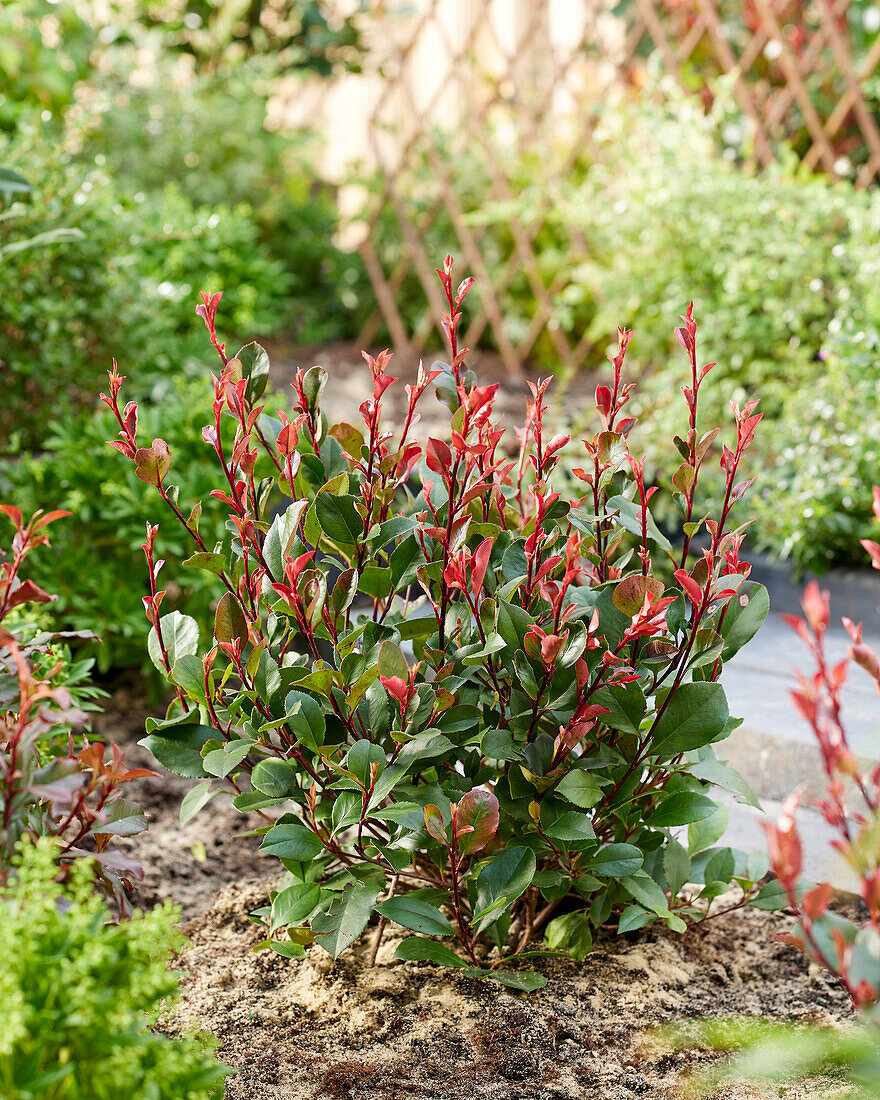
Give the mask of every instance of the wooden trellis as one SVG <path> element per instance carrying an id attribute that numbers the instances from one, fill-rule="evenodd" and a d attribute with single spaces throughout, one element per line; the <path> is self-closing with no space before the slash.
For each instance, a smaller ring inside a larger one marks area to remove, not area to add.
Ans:
<path id="1" fill-rule="evenodd" d="M 783 140 L 794 147 L 808 167 L 867 186 L 880 177 L 880 103 L 873 98 L 872 81 L 880 61 L 880 11 L 865 0 L 627 0 L 612 7 L 613 0 L 424 0 L 395 4 L 388 0 L 375 6 L 370 33 L 380 78 L 365 120 L 370 154 L 382 184 L 371 222 L 393 214 L 401 243 L 396 262 L 382 264 L 370 226 L 361 247 L 379 307 L 362 334 L 363 343 L 372 341 L 383 321 L 397 349 L 419 355 L 432 335 L 442 305 L 434 270 L 439 257 L 426 254 L 422 230 L 443 208 L 454 227 L 454 249 L 481 286 L 480 307 L 465 336 L 470 347 L 490 335 L 509 371 L 519 373 L 539 338 L 550 341 L 561 366 L 579 368 L 590 350 L 585 338 L 575 343 L 553 321 L 553 298 L 561 287 L 543 276 L 536 244 L 553 202 L 549 191 L 529 220 L 512 215 L 507 225 L 512 245 L 500 277 L 490 280 L 481 256 L 482 229 L 468 215 L 456 179 L 456 154 L 480 157 L 488 180 L 480 202 L 504 204 L 514 197 L 498 142 L 516 155 L 541 154 L 551 144 L 567 143 L 558 160 L 560 174 L 570 170 L 591 138 L 593 107 L 610 94 L 621 94 L 642 82 L 650 54 L 689 91 L 699 91 L 709 105 L 714 78 L 728 73 L 739 109 L 752 128 L 754 161 L 768 164 Z M 505 323 L 503 297 L 518 273 L 524 272 L 535 309 L 528 323 L 513 340 Z M 429 306 L 410 332 L 397 303 L 401 289 L 415 272 Z M 430 171 L 432 199 L 427 205 L 414 191 L 412 164 L 417 160 Z M 574 236 L 569 243 L 573 261 L 584 249 Z"/>

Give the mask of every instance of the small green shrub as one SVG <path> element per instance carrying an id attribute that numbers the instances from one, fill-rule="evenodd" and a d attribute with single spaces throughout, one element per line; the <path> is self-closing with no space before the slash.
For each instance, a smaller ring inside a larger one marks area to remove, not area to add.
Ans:
<path id="1" fill-rule="evenodd" d="M 22 845 L 14 876 L 0 888 L 0 1002 L 3 1006 L 0 1033 L 0 1099 L 5 1100 L 116 1100 L 121 1097 L 160 1100 L 220 1100 L 227 1068 L 211 1059 L 209 1040 L 186 1037 L 174 1040 L 152 1030 L 160 1016 L 172 1007 L 178 992 L 178 977 L 167 967 L 171 954 L 184 943 L 174 926 L 176 914 L 169 904 L 120 924 L 108 924 L 108 912 L 91 889 L 88 866 L 81 864 L 65 887 L 57 883 L 56 848 L 47 842 Z"/>
<path id="2" fill-rule="evenodd" d="M 61 227 L 80 231 L 82 237 L 0 256 L 0 295 L 2 299 L 0 365 L 4 379 L 4 399 L 0 414 L 0 437 L 13 446 L 40 447 L 48 409 L 59 419 L 69 414 L 77 399 L 92 392 L 111 355 L 110 343 L 144 365 L 142 394 L 148 392 L 156 377 L 193 369 L 200 359 L 190 305 L 195 286 L 219 283 L 231 289 L 232 325 L 267 333 L 287 302 L 291 279 L 260 242 L 249 206 L 196 209 L 176 187 L 129 197 L 119 192 L 103 170 L 74 163 L 39 126 L 21 124 L 15 136 L 0 139 L 0 163 L 21 173 L 34 187 L 15 218 L 0 219 L 0 246 Z"/>
<path id="3" fill-rule="evenodd" d="M 862 565 L 859 539 L 880 533 L 863 488 L 880 480 L 880 336 L 875 328 L 864 329 L 850 320 L 827 340 L 811 384 L 792 388 L 773 433 L 773 451 L 760 477 L 750 506 L 757 521 L 753 533 L 757 546 L 793 561 L 798 568 L 823 573 L 830 565 Z"/>
<path id="4" fill-rule="evenodd" d="M 319 149 L 315 134 L 267 129 L 268 96 L 274 84 L 265 63 L 250 62 L 218 71 L 189 74 L 160 53 L 151 83 L 133 83 L 129 53 L 120 50 L 113 65 L 107 65 L 83 126 L 81 161 L 92 165 L 98 157 L 122 192 L 161 192 L 172 179 L 193 206 L 209 209 L 247 205 L 258 243 L 284 271 L 287 301 L 275 303 L 273 327 L 295 343 L 308 344 L 354 336 L 374 298 L 359 254 L 340 250 L 333 241 L 340 224 L 334 189 L 319 180 L 314 163 Z M 229 271 L 226 277 L 247 284 L 246 274 Z M 268 331 L 268 327 L 250 324 L 236 331 Z M 214 285 L 236 285 L 216 279 Z"/>

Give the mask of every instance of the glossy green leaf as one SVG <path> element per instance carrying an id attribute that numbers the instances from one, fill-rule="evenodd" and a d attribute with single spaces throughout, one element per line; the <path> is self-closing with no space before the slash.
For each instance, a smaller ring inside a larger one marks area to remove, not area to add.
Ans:
<path id="1" fill-rule="evenodd" d="M 198 624 L 194 618 L 177 611 L 173 611 L 159 618 L 163 641 L 172 670 L 179 657 L 194 655 L 199 651 L 199 635 Z M 151 628 L 148 637 L 148 653 L 153 664 L 160 672 L 165 673 L 162 653 L 155 630 Z"/>
<path id="2" fill-rule="evenodd" d="M 241 348 L 236 356 L 242 366 L 242 377 L 248 381 L 245 394 L 247 402 L 254 403 L 259 400 L 266 388 L 270 371 L 270 364 L 267 352 L 257 342 L 252 342 Z"/>
<path id="3" fill-rule="evenodd" d="M 183 798 L 180 808 L 180 821 L 183 826 L 200 811 L 218 792 L 212 785 L 210 781 L 206 781 L 191 788 Z"/>
<path id="4" fill-rule="evenodd" d="M 654 725 L 651 750 L 652 755 L 671 756 L 694 749 L 711 742 L 722 732 L 729 717 L 728 706 L 724 691 L 720 684 L 709 682 L 683 683 L 671 696 L 663 712 Z"/>
<path id="5" fill-rule="evenodd" d="M 377 904 L 375 908 L 377 912 L 407 929 L 427 935 L 449 935 L 453 933 L 452 926 L 444 914 L 434 906 L 422 900 L 402 895 Z"/>
<path id="6" fill-rule="evenodd" d="M 595 833 L 591 819 L 586 815 L 571 810 L 563 813 L 551 824 L 544 827 L 544 832 L 551 838 L 565 842 L 575 842 L 595 839 Z"/>
<path id="7" fill-rule="evenodd" d="M 556 791 L 571 803 L 584 809 L 589 809 L 596 805 L 602 798 L 602 793 L 596 782 L 595 778 L 589 772 L 580 769 L 567 772 L 557 786 Z"/>
<path id="8" fill-rule="evenodd" d="M 643 860 L 642 852 L 635 846 L 623 843 L 612 843 L 601 848 L 591 856 L 585 865 L 592 874 L 614 878 L 619 878 L 632 874 L 642 866 Z"/>
<path id="9" fill-rule="evenodd" d="M 286 823 L 273 826 L 266 834 L 260 847 L 260 851 L 276 857 L 308 862 L 324 851 L 324 845 L 312 830 L 299 823 Z"/>
<path id="10" fill-rule="evenodd" d="M 269 758 L 260 761 L 254 768 L 251 775 L 251 781 L 253 788 L 270 797 L 276 798 L 292 795 L 298 788 L 297 780 L 298 770 L 295 761 Z"/>
<path id="11" fill-rule="evenodd" d="M 461 968 L 467 968 L 468 964 L 449 948 L 436 941 L 419 937 L 409 937 L 398 944 L 394 957 L 404 962 L 429 961 L 443 966 Z"/>
<path id="12" fill-rule="evenodd" d="M 216 738 L 218 732 L 210 727 L 197 724 L 167 727 L 149 734 L 137 743 L 148 749 L 162 766 L 174 773 L 189 778 L 209 778 L 204 768 L 200 748 L 208 741 Z"/>
<path id="13" fill-rule="evenodd" d="M 680 791 L 664 799 L 657 808 L 646 819 L 645 824 L 653 828 L 664 828 L 689 824 L 712 816 L 717 811 L 717 804 L 706 795 L 691 791 Z"/>

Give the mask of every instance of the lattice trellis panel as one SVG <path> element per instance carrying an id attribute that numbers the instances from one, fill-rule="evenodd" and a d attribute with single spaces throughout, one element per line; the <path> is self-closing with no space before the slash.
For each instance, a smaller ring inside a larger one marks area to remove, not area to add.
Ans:
<path id="1" fill-rule="evenodd" d="M 709 106 L 713 78 L 729 73 L 739 110 L 752 126 L 754 160 L 766 165 L 783 140 L 796 150 L 807 166 L 867 186 L 880 177 L 880 93 L 873 95 L 880 58 L 880 12 L 867 0 L 627 0 L 612 7 L 613 0 L 389 0 L 375 7 L 371 35 L 381 79 L 367 116 L 369 151 L 381 183 L 362 248 L 379 304 L 361 339 L 369 344 L 383 322 L 397 348 L 419 355 L 436 330 L 441 304 L 434 268 L 443 258 L 426 250 L 426 240 L 441 221 L 463 268 L 477 277 L 481 297 L 465 338 L 470 347 L 490 337 L 510 372 L 518 373 L 538 342 L 565 368 L 579 368 L 591 350 L 584 339 L 576 343 L 554 323 L 554 298 L 561 286 L 542 270 L 541 256 L 548 231 L 573 265 L 583 253 L 584 243 L 551 222 L 553 187 L 524 204 L 512 204 L 524 182 L 514 168 L 531 158 L 549 159 L 560 178 L 573 171 L 591 142 L 593 108 L 606 96 L 643 83 L 648 56 L 656 54 L 687 91 L 699 91 Z M 504 255 L 495 255 L 491 280 L 482 256 L 487 245 L 498 251 L 498 211 L 503 221 Z M 387 255 L 375 246 L 382 226 L 398 246 Z M 494 209 L 496 224 L 491 237 L 474 213 Z M 428 301 L 424 312 L 400 309 L 401 296 Z M 511 300 L 520 301 L 511 324 Z"/>

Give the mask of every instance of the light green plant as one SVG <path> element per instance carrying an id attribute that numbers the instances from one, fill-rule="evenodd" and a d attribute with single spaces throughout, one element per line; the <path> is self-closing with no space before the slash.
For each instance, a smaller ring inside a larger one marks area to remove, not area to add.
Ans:
<path id="1" fill-rule="evenodd" d="M 172 1039 L 154 1030 L 161 1014 L 168 1012 L 178 995 L 178 976 L 167 967 L 172 952 L 180 949 L 184 941 L 173 925 L 177 915 L 170 903 L 122 924 L 110 924 L 105 906 L 92 889 L 89 869 L 83 860 L 73 871 L 67 886 L 58 885 L 54 845 L 44 842 L 22 845 L 15 875 L 0 888 L 0 1002 L 3 1006 L 0 1033 L 0 1100 L 114 1100 L 138 1097 L 153 1100 L 220 1100 L 227 1068 L 210 1058 L 211 1042 L 203 1037 Z"/>

